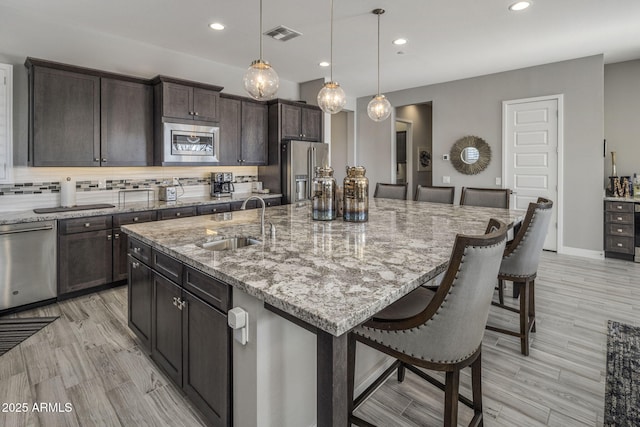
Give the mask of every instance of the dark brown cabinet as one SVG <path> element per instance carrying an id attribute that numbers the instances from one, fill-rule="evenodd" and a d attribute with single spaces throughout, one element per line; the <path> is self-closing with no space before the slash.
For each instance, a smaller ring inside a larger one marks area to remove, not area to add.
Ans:
<path id="1" fill-rule="evenodd" d="M 604 201 L 604 213 L 605 217 L 604 228 L 604 238 L 605 256 L 633 260 L 635 254 L 634 235 L 635 231 L 634 224 L 634 202 L 612 201 Z"/>
<path id="2" fill-rule="evenodd" d="M 127 255 L 129 247 L 127 235 L 121 231 L 120 226 L 123 225 L 147 222 L 156 220 L 156 211 L 144 211 L 138 212 L 113 215 L 113 283 L 127 279 L 128 264 Z"/>
<path id="3" fill-rule="evenodd" d="M 229 203 L 217 203 L 219 204 L 206 205 L 202 205 L 197 207 L 197 211 L 198 215 L 204 215 L 221 213 L 230 211 L 231 207 Z"/>
<path id="4" fill-rule="evenodd" d="M 149 352 L 151 348 L 151 308 L 153 293 L 152 270 L 141 260 L 129 254 L 128 259 L 128 325 L 134 332 L 141 341 L 145 350 Z"/>
<path id="5" fill-rule="evenodd" d="M 251 100 L 227 95 L 220 98 L 220 115 L 221 165 L 263 165 L 267 163 L 268 121 L 268 108 L 266 104 Z"/>
<path id="6" fill-rule="evenodd" d="M 214 426 L 230 426 L 231 402 L 231 335 L 227 323 L 227 314 L 231 301 L 231 291 L 229 286 L 174 259 L 136 240 L 131 238 L 129 248 L 129 326 L 140 339 L 145 348 L 150 350 L 151 357 L 184 392 L 196 406 Z"/>
<path id="7" fill-rule="evenodd" d="M 60 221 L 58 243 L 58 295 L 62 296 L 66 294 L 112 283 L 112 242 L 113 238 L 111 226 L 111 216 L 94 217 L 73 219 Z"/>
<path id="8" fill-rule="evenodd" d="M 29 67 L 29 161 L 34 166 L 95 166 L 100 164 L 100 77 L 35 65 Z"/>
<path id="9" fill-rule="evenodd" d="M 186 81 L 164 76 L 158 76 L 153 81 L 156 86 L 156 102 L 160 108 L 160 116 L 170 118 L 185 120 L 193 120 L 209 122 L 216 122 L 219 118 L 219 93 L 222 87 Z"/>
<path id="10" fill-rule="evenodd" d="M 280 103 L 279 107 L 280 131 L 280 140 L 284 139 L 314 141 L 322 141 L 322 111 L 317 107 L 311 106 L 304 104 L 297 104 Z"/>
<path id="11" fill-rule="evenodd" d="M 153 165 L 153 91 L 151 85 L 140 83 L 120 80 L 109 78 L 101 78 L 101 164 L 105 166 L 142 166 Z"/>
<path id="12" fill-rule="evenodd" d="M 153 133 L 152 120 L 153 92 L 146 80 L 36 59 L 28 58 L 25 64 L 29 73 L 29 162 L 34 166 L 144 166 L 153 164 L 152 153 Z"/>

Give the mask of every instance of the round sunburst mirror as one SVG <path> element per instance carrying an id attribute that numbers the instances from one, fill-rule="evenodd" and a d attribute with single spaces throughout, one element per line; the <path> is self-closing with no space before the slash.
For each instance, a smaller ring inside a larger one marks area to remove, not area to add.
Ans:
<path id="1" fill-rule="evenodd" d="M 450 159 L 455 169 L 461 173 L 470 175 L 477 174 L 486 169 L 491 159 L 491 148 L 482 138 L 475 136 L 465 136 L 454 143 L 450 151 Z"/>

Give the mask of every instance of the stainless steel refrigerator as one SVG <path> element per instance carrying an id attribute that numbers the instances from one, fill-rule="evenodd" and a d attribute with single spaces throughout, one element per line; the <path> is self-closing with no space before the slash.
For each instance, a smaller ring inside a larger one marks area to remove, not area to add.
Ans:
<path id="1" fill-rule="evenodd" d="M 283 200 L 289 204 L 311 199 L 311 186 L 312 180 L 315 175 L 314 171 L 316 166 L 329 166 L 328 147 L 327 143 L 287 140 L 281 142 L 280 147 L 281 153 L 281 177 Z"/>

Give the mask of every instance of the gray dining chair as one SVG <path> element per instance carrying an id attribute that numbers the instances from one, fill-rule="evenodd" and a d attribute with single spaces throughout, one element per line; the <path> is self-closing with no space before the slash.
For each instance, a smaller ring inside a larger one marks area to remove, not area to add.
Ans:
<path id="1" fill-rule="evenodd" d="M 414 200 L 417 201 L 431 202 L 436 203 L 453 204 L 454 201 L 455 187 L 445 186 L 447 187 L 441 187 L 427 186 L 417 185 Z"/>
<path id="2" fill-rule="evenodd" d="M 511 190 L 509 189 L 472 188 L 468 187 L 463 187 L 461 192 L 460 205 L 487 207 L 504 208 L 509 209 L 509 201 Z"/>
<path id="3" fill-rule="evenodd" d="M 478 236 L 457 235 L 443 282 L 434 292 L 421 286 L 378 313 L 371 319 L 349 333 L 347 373 L 348 377 L 348 396 L 353 396 L 356 347 L 358 341 L 395 358 L 395 363 L 358 397 L 348 402 L 351 423 L 360 426 L 372 426 L 372 424 L 353 414 L 354 410 L 368 397 L 397 369 L 398 381 L 404 381 L 405 368 L 445 391 L 444 426 L 457 426 L 458 401 L 472 408 L 474 413 L 471 425 L 482 425 L 483 418 L 481 376 L 481 356 L 482 340 L 494 290 L 495 282 L 505 246 L 507 225 L 492 218 L 487 228 L 486 234 Z M 460 371 L 467 366 L 471 366 L 472 386 L 472 399 L 459 395 Z M 445 384 L 441 383 L 418 368 L 445 372 Z"/>
<path id="4" fill-rule="evenodd" d="M 514 336 L 519 337 L 521 342 L 521 354 L 529 356 L 529 342 L 530 332 L 535 332 L 536 321 L 535 312 L 535 280 L 542 250 L 547 234 L 551 217 L 553 202 L 544 198 L 538 198 L 537 203 L 530 203 L 526 214 L 521 226 L 512 241 L 508 242 L 498 274 L 498 291 L 499 303 L 493 302 L 492 304 L 507 310 L 519 313 L 519 331 L 514 331 L 503 328 L 487 325 L 487 329 Z M 513 282 L 513 286 L 519 288 L 520 305 L 519 309 L 504 304 L 504 280 Z"/>
<path id="5" fill-rule="evenodd" d="M 374 198 L 382 198 L 395 199 L 406 200 L 408 184 L 399 184 L 381 183 L 377 183 L 374 193 Z"/>

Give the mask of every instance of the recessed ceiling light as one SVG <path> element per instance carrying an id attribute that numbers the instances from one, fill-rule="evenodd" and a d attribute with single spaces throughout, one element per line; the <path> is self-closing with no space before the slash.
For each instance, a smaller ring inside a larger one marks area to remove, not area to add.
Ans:
<path id="1" fill-rule="evenodd" d="M 211 29 L 219 31 L 224 29 L 225 27 L 223 24 L 219 23 L 213 23 L 208 26 L 211 28 Z"/>
<path id="2" fill-rule="evenodd" d="M 403 38 L 399 38 L 393 41 L 394 46 L 395 45 L 403 45 L 407 43 L 407 40 Z"/>
<path id="3" fill-rule="evenodd" d="M 330 63 L 326 61 L 323 61 L 319 63 L 319 66 L 323 67 L 327 67 L 331 64 Z"/>
<path id="4" fill-rule="evenodd" d="M 529 7 L 532 4 L 528 1 L 519 1 L 509 6 L 509 10 L 514 11 L 520 11 L 525 9 Z"/>

